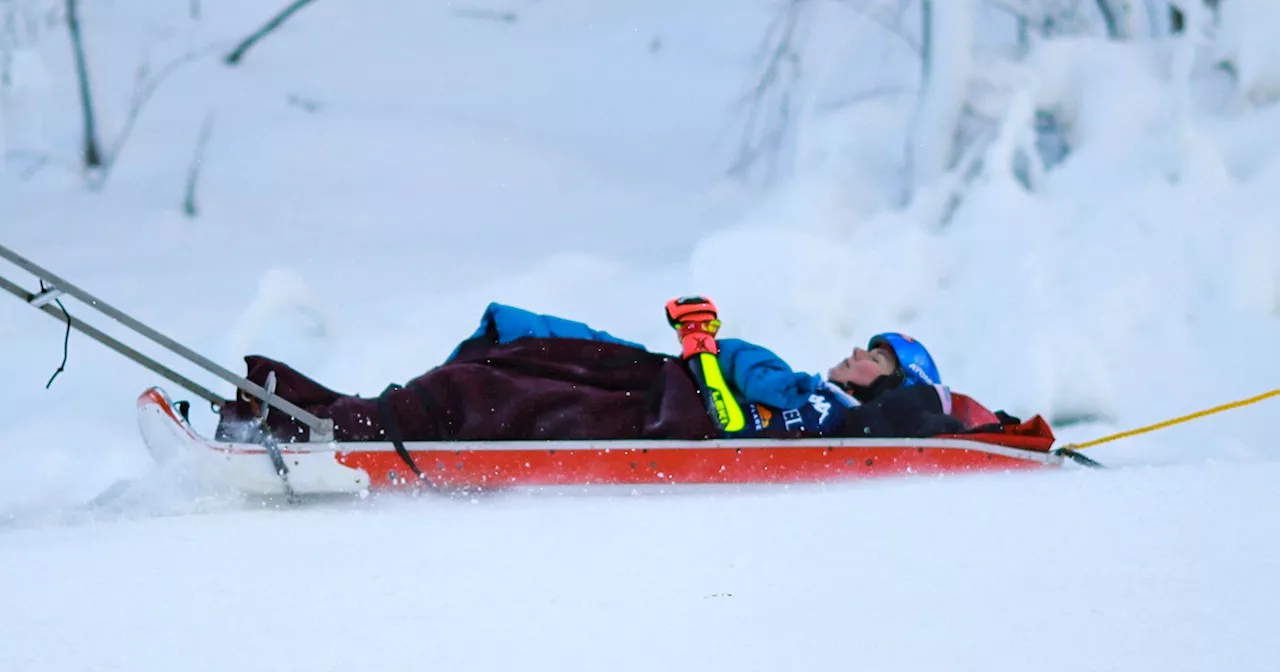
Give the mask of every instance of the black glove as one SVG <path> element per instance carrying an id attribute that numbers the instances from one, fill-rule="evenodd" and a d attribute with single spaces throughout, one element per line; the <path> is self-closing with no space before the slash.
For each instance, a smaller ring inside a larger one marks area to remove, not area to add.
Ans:
<path id="1" fill-rule="evenodd" d="M 1001 425 L 1017 425 L 1022 423 L 1021 419 L 1011 415 L 1002 410 L 998 410 L 994 412 Z"/>

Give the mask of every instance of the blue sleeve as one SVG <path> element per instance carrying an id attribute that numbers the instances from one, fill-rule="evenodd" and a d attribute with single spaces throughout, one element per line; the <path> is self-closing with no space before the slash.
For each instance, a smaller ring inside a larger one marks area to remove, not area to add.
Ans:
<path id="1" fill-rule="evenodd" d="M 718 343 L 720 350 L 719 362 L 726 377 L 745 403 L 758 403 L 781 409 L 797 408 L 807 403 L 810 395 L 824 383 L 820 376 L 793 371 L 789 365 L 770 350 L 740 339 L 720 339 Z M 470 338 L 492 335 L 498 343 L 507 343 L 524 337 L 547 338 L 574 338 L 610 342 L 645 350 L 642 345 L 615 337 L 606 332 L 594 329 L 585 323 L 491 302 L 483 314 L 479 326 Z M 457 352 L 456 348 L 447 360 L 452 360 Z"/>
<path id="2" fill-rule="evenodd" d="M 800 407 L 807 403 L 811 394 L 821 386 L 823 381 L 819 375 L 793 371 L 787 363 L 771 351 L 761 346 L 738 339 L 720 339 L 718 343 L 720 350 L 719 361 L 723 372 L 730 383 L 743 397 L 740 401 L 747 403 L 758 403 L 778 409 L 791 409 Z"/>
<path id="3" fill-rule="evenodd" d="M 645 349 L 642 345 L 615 337 L 606 332 L 594 329 L 584 323 L 550 315 L 540 314 L 520 308 L 494 302 L 489 304 L 482 316 L 478 328 L 469 338 L 485 337 L 488 333 L 494 335 L 498 343 L 507 343 L 524 337 L 545 338 L 571 338 L 609 342 Z M 446 361 L 453 360 L 458 351 L 456 347 Z"/>

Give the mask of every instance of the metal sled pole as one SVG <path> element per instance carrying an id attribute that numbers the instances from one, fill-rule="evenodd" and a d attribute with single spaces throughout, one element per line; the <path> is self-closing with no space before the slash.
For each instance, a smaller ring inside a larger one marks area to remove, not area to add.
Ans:
<path id="1" fill-rule="evenodd" d="M 225 402 L 224 398 L 153 360 L 145 355 L 90 325 L 68 315 L 62 315 L 50 302 L 41 304 L 41 297 L 47 297 L 48 292 L 40 295 L 34 295 L 0 276 L 0 288 L 48 314 L 61 322 L 69 322 L 71 327 L 130 359 L 168 380 L 185 388 L 212 404 L 221 404 Z"/>
<path id="2" fill-rule="evenodd" d="M 0 245 L 0 257 L 42 279 L 50 288 L 38 294 L 33 294 L 0 277 L 0 287 L 20 298 L 30 305 L 62 321 L 64 317 L 50 304 L 64 294 L 75 298 L 209 372 L 309 426 L 312 431 L 312 441 L 328 441 L 333 439 L 332 420 L 320 418 L 241 376 L 235 374 L 114 308 L 60 277 Z M 224 399 L 95 328 L 72 318 L 71 326 L 148 369 L 214 403 L 223 403 Z"/>

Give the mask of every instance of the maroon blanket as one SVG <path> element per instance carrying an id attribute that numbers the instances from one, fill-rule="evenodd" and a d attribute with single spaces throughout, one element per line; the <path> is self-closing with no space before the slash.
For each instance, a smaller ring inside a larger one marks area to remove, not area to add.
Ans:
<path id="1" fill-rule="evenodd" d="M 502 346 L 477 340 L 466 343 L 454 361 L 431 370 L 401 386 L 392 386 L 378 398 L 365 398 L 334 392 L 281 362 L 254 355 L 246 357 L 248 379 L 263 386 L 270 371 L 277 373 L 276 393 L 320 417 L 333 419 L 337 441 L 388 441 L 388 413 L 405 441 L 494 440 L 562 440 L 646 438 L 707 439 L 717 434 L 682 360 L 612 343 L 563 338 L 547 339 L 524 338 Z M 242 396 L 223 408 L 217 436 L 223 440 L 247 440 L 242 431 L 247 420 L 253 417 L 258 403 Z M 307 440 L 309 429 L 273 408 L 266 423 L 274 437 L 287 442 Z"/>

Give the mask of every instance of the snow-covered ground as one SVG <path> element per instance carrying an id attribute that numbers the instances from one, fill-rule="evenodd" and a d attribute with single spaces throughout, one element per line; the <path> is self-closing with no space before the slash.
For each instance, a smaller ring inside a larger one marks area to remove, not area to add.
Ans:
<path id="1" fill-rule="evenodd" d="M 1177 466 L 1124 472 L 988 477 L 750 494 L 536 497 L 517 494 L 484 501 L 409 500 L 284 511 L 269 509 L 190 517 L 151 517 L 5 532 L 0 547 L 4 660 L 8 669 L 73 670 L 418 670 L 422 669 L 699 670 L 860 669 L 913 670 L 1271 670 L 1280 648 L 1272 634 L 1278 590 L 1274 483 L 1280 470 L 1272 466 Z"/>
<path id="2" fill-rule="evenodd" d="M 741 96 L 759 72 L 754 57 L 776 2 L 506 2 L 515 22 L 467 18 L 462 4 L 316 2 L 230 69 L 215 58 L 277 9 L 260 3 L 88 3 L 84 22 L 102 135 L 110 148 L 126 123 L 140 62 L 154 75 L 189 53 L 150 96 L 103 188 L 91 192 L 74 170 L 80 119 L 66 30 L 28 0 L 0 43 L 0 242 L 235 371 L 250 351 L 280 357 L 344 392 L 374 393 L 440 362 L 492 299 L 577 318 L 658 349 L 673 348 L 661 305 L 674 294 L 709 293 L 721 307 L 727 332 L 766 344 L 801 369 L 820 371 L 878 330 L 906 329 L 929 345 L 950 385 L 1018 415 L 1045 414 L 1066 441 L 1094 438 L 1280 387 L 1280 104 L 1280 64 L 1264 26 L 1278 26 L 1268 3 L 1239 1 L 1202 45 L 1180 39 L 1124 45 L 1067 39 L 1035 45 L 1019 69 L 947 60 L 943 66 L 1001 85 L 986 100 L 1000 135 L 954 213 L 942 223 L 943 182 L 925 186 L 908 208 L 896 206 L 916 70 L 905 41 L 835 2 L 802 21 L 806 65 L 783 163 L 788 177 L 767 191 L 725 181 L 742 129 Z M 133 399 L 155 376 L 73 332 L 67 369 L 43 389 L 62 358 L 63 325 L 12 300 L 0 303 L 0 670 L 537 668 L 1131 670 L 1271 669 L 1280 652 L 1275 641 L 1280 447 L 1271 435 L 1279 399 L 1090 450 L 1113 471 L 909 480 L 845 486 L 589 493 L 561 490 L 462 500 L 382 498 L 290 508 L 192 496 L 155 480 L 134 424 Z M 1034 109 L 1054 109 L 1071 124 L 1072 154 L 1024 188 L 1013 170 Z M 193 220 L 181 213 L 187 169 L 205 119 L 212 120 Z M 984 10 L 974 32 L 939 43 L 951 50 L 998 41 L 1008 25 Z M 134 477 L 146 484 L 110 508 L 84 507 L 104 487 Z M 1219 56 L 1238 60 L 1238 89 L 1212 62 Z M 34 280 L 0 261 L 0 275 L 34 288 Z M 163 361 L 214 386 L 215 382 L 168 356 Z M 71 314 L 111 326 L 72 300 Z M 195 406 L 195 424 L 208 431 L 214 418 Z"/>

